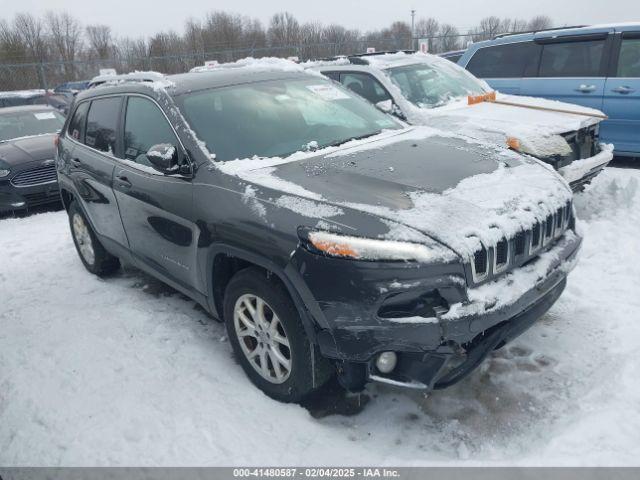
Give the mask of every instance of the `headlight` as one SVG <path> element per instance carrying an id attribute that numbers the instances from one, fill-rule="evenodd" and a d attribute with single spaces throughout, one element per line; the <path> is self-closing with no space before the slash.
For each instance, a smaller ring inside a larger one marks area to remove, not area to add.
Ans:
<path id="1" fill-rule="evenodd" d="M 10 174 L 10 170 L 8 169 L 0 169 L 0 178 L 1 178 L 8 176 Z"/>
<path id="2" fill-rule="evenodd" d="M 448 262 L 455 260 L 457 256 L 450 250 L 435 242 L 429 246 L 415 243 L 348 236 L 322 231 L 308 231 L 301 229 L 300 236 L 310 249 L 322 254 L 332 257 L 362 260 L 411 261 L 416 261 L 425 263 Z"/>
<path id="3" fill-rule="evenodd" d="M 521 138 L 509 136 L 506 140 L 507 146 L 513 150 L 525 154 L 538 158 L 545 158 L 559 156 L 565 157 L 574 153 L 571 147 L 562 135 L 550 135 L 546 136 Z"/>

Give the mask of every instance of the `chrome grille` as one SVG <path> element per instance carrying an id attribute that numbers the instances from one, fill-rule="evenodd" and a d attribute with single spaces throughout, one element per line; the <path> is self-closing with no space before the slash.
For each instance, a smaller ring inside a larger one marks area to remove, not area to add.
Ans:
<path id="1" fill-rule="evenodd" d="M 488 248 L 484 246 L 475 252 L 470 266 L 474 284 L 480 283 L 493 277 L 525 263 L 540 252 L 543 247 L 548 247 L 563 234 L 570 224 L 572 207 L 569 201 L 567 204 L 548 216 L 544 220 L 533 225 L 530 229 L 519 232 L 512 238 L 504 238 L 498 241 L 494 247 Z"/>
<path id="2" fill-rule="evenodd" d="M 56 170 L 55 165 L 46 165 L 23 171 L 13 177 L 10 182 L 14 187 L 27 187 L 50 183 L 57 181 Z"/>
<path id="3" fill-rule="evenodd" d="M 474 256 L 474 261 L 472 264 L 473 275 L 475 282 L 480 281 L 485 278 L 488 274 L 488 250 L 483 247 L 475 253 Z"/>

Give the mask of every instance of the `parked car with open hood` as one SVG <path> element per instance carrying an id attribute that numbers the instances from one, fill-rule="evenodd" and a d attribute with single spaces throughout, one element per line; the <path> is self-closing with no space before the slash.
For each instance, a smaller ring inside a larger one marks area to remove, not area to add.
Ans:
<path id="1" fill-rule="evenodd" d="M 0 213 L 22 210 L 33 206 L 60 201 L 55 164 L 55 150 L 54 140 L 64 123 L 64 117 L 54 109 L 46 106 L 20 106 L 0 109 Z"/>
<path id="2" fill-rule="evenodd" d="M 536 321 L 560 297 L 582 241 L 576 230 L 571 190 L 552 168 L 517 152 L 425 127 L 407 127 L 349 90 L 289 62 L 269 59 L 244 61 L 203 72 L 169 76 L 154 82 L 122 82 L 80 92 L 58 143 L 58 174 L 72 235 L 82 263 L 91 272 L 103 276 L 115 271 L 123 258 L 185 293 L 225 323 L 237 359 L 249 378 L 272 398 L 292 402 L 315 390 L 335 374 L 348 389 L 361 389 L 368 380 L 425 390 L 450 386 L 474 369 L 490 351 L 510 341 Z"/>
<path id="3" fill-rule="evenodd" d="M 368 54 L 339 59 L 327 62 L 311 62 L 310 67 L 338 81 L 386 111 L 391 112 L 414 125 L 426 125 L 501 145 L 506 145 L 522 153 L 530 155 L 551 165 L 569 182 L 574 190 L 579 190 L 605 167 L 611 161 L 613 146 L 599 143 L 598 130 L 604 115 L 598 110 L 547 100 L 492 93 L 490 87 L 450 61 L 428 54 L 399 52 L 390 54 Z"/>
<path id="4" fill-rule="evenodd" d="M 511 94 L 533 96 L 573 103 L 602 110 L 609 118 L 600 125 L 600 137 L 603 142 L 615 144 L 615 156 L 640 157 L 640 21 L 615 24 L 559 28 L 525 33 L 501 35 L 494 39 L 472 44 L 459 60 L 459 64 L 500 91 Z"/>

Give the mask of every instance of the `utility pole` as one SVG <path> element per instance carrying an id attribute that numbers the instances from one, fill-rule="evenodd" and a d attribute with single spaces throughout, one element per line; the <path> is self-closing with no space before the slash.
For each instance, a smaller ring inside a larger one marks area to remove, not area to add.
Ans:
<path id="1" fill-rule="evenodd" d="M 414 28 L 415 22 L 415 16 L 416 10 L 412 8 L 411 13 L 411 36 L 410 49 L 413 50 L 415 41 L 414 39 L 415 35 L 415 26 Z"/>

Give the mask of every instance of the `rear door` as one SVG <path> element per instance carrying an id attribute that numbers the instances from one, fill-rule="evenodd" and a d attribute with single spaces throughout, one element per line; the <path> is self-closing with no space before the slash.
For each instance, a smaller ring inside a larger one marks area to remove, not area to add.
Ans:
<path id="1" fill-rule="evenodd" d="M 542 48 L 537 78 L 524 78 L 521 88 L 521 94 L 531 96 L 537 96 L 598 109 L 602 109 L 602 104 L 609 54 L 613 40 L 607 32 L 586 35 L 562 36 L 546 36 L 535 40 Z"/>
<path id="2" fill-rule="evenodd" d="M 68 126 L 67 137 L 71 139 L 75 146 L 65 154 L 69 162 L 68 176 L 73 183 L 79 200 L 95 231 L 103 240 L 115 242 L 118 246 L 126 248 L 128 244 L 112 187 L 112 180 L 116 160 L 114 152 L 118 151 L 117 126 L 121 110 L 122 96 L 110 96 L 87 101 L 79 104 Z"/>
<path id="3" fill-rule="evenodd" d="M 193 222 L 192 209 L 192 183 L 189 175 L 166 175 L 154 169 L 145 155 L 151 146 L 163 143 L 171 144 L 178 150 L 181 160 L 186 161 L 186 153 L 168 120 L 158 105 L 150 97 L 131 95 L 126 98 L 122 126 L 123 160 L 119 161 L 114 173 L 114 188 L 122 220 L 130 243 L 130 247 L 141 267 L 148 269 L 187 290 L 194 291 L 197 274 L 195 260 L 198 229 Z"/>
<path id="4" fill-rule="evenodd" d="M 491 87 L 503 93 L 512 94 L 521 94 L 522 79 L 536 75 L 541 50 L 541 46 L 530 41 L 522 42 L 495 45 L 482 48 L 476 51 L 466 65 L 466 69 L 476 76 L 488 82 Z"/>
<path id="5" fill-rule="evenodd" d="M 611 71 L 611 76 L 605 81 L 603 110 L 610 118 L 601 125 L 601 137 L 603 141 L 615 144 L 616 153 L 640 155 L 640 28 L 639 31 L 632 31 L 624 32 L 618 37 L 614 51 L 614 60 Z"/>

